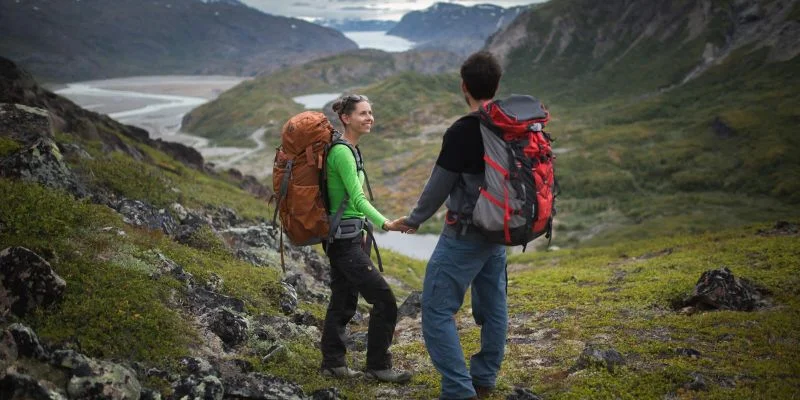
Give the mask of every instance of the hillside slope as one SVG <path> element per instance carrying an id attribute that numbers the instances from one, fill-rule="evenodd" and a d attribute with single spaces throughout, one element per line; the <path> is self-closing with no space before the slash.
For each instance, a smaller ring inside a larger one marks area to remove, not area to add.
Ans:
<path id="1" fill-rule="evenodd" d="M 273 16 L 249 7 L 238 1 L 171 0 L 167 2 L 128 0 L 109 2 L 98 0 L 69 1 L 23 0 L 2 0 L 0 4 L 0 54 L 21 64 L 40 79 L 61 82 L 139 75 L 190 74 L 217 74 L 247 76 L 273 71 L 285 66 L 298 64 L 317 58 L 357 48 L 356 44 L 337 31 L 297 19 Z"/>
<path id="2" fill-rule="evenodd" d="M 303 110 L 302 106 L 292 101 L 292 97 L 307 94 L 342 91 L 367 85 L 406 71 L 428 74 L 442 73 L 456 67 L 456 58 L 450 53 L 438 51 L 412 51 L 401 53 L 394 53 L 365 49 L 325 58 L 256 78 L 243 83 L 221 94 L 218 98 L 195 109 L 185 115 L 182 124 L 182 129 L 193 134 L 210 138 L 216 142 L 226 144 L 234 143 L 243 145 L 252 144 L 247 138 L 258 128 L 267 127 L 266 135 L 272 143 L 278 137 L 283 124 L 290 116 Z"/>
<path id="3" fill-rule="evenodd" d="M 270 211 L 262 198 L 269 193 L 257 182 L 234 172 L 211 173 L 201 159 L 180 161 L 164 151 L 181 155 L 180 146 L 162 151 L 132 129 L 84 109 L 39 87 L 28 74 L 0 58 L 0 262 L 0 397 L 13 399 L 94 398 L 200 399 L 380 399 L 433 398 L 439 393 L 438 376 L 423 347 L 418 302 L 403 303 L 392 352 L 395 365 L 415 371 L 411 384 L 399 386 L 363 380 L 348 382 L 325 378 L 318 374 L 320 329 L 327 297 L 328 268 L 321 254 L 309 248 L 286 247 L 287 271 L 281 271 L 277 228 L 263 218 Z M 800 343 L 797 262 L 800 257 L 800 229 L 795 222 L 778 222 L 701 235 L 626 241 L 609 246 L 512 256 L 509 261 L 509 337 L 506 356 L 493 399 L 527 400 L 539 395 L 551 399 L 607 398 L 790 399 L 798 396 L 800 363 L 795 350 Z M 385 271 L 399 298 L 420 287 L 424 264 L 384 251 Z M 365 365 L 366 304 L 349 327 L 348 361 L 358 370 Z M 455 316 L 467 355 L 478 350 L 480 328 L 466 309 Z M 411 75 L 393 77 L 393 82 L 448 86 L 450 81 Z M 710 270 L 718 279 L 697 279 Z"/>
<path id="4" fill-rule="evenodd" d="M 800 64 L 800 3 L 796 1 L 685 2 L 677 1 L 661 2 L 657 8 L 646 2 L 616 0 L 599 5 L 581 0 L 549 2 L 527 12 L 487 42 L 487 48 L 502 57 L 506 71 L 502 91 L 531 93 L 546 99 L 557 118 L 551 129 L 564 153 L 559 156 L 559 170 L 564 196 L 562 222 L 585 229 L 586 235 L 605 242 L 648 234 L 654 230 L 678 232 L 709 229 L 749 220 L 756 215 L 794 214 L 786 204 L 797 204 L 800 172 L 799 141 L 793 131 L 799 117 L 800 85 L 794 72 Z"/>

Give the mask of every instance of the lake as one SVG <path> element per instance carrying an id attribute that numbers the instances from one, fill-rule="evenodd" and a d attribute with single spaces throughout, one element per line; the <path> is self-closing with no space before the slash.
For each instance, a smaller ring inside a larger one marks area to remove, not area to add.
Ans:
<path id="1" fill-rule="evenodd" d="M 387 35 L 385 31 L 352 31 L 343 33 L 346 37 L 352 40 L 362 49 L 377 49 L 389 52 L 402 52 L 412 49 L 415 43 L 400 37 Z"/>
<path id="2" fill-rule="evenodd" d="M 315 94 L 312 94 L 294 97 L 293 101 L 302 105 L 307 109 L 313 109 L 320 110 L 328 103 L 334 100 L 340 96 L 340 93 L 319 93 Z"/>
<path id="3" fill-rule="evenodd" d="M 410 257 L 427 261 L 430 257 L 438 241 L 439 235 L 427 234 L 404 234 L 400 232 L 392 231 L 390 232 L 375 232 L 376 241 L 380 249 L 386 248 Z"/>

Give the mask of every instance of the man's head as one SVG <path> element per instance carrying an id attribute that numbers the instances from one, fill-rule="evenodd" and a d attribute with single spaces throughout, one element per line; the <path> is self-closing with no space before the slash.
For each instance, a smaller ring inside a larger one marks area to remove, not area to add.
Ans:
<path id="1" fill-rule="evenodd" d="M 492 54 L 486 51 L 481 51 L 471 55 L 462 65 L 460 71 L 464 89 L 474 100 L 488 100 L 494 97 L 499 85 L 499 81 L 502 75 L 502 69 L 498 62 Z"/>

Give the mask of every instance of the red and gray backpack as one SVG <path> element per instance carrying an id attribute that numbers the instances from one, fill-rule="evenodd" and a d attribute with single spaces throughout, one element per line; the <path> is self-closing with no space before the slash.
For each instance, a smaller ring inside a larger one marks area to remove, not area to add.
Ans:
<path id="1" fill-rule="evenodd" d="M 554 203 L 558 188 L 554 173 L 554 157 L 551 147 L 552 138 L 543 130 L 550 118 L 550 114 L 542 103 L 534 97 L 523 95 L 513 95 L 505 99 L 484 102 L 479 109 L 480 126 L 484 146 L 485 180 L 472 215 L 472 223 L 479 227 L 489 241 L 512 246 L 524 245 L 542 235 L 551 240 L 555 212 Z"/>

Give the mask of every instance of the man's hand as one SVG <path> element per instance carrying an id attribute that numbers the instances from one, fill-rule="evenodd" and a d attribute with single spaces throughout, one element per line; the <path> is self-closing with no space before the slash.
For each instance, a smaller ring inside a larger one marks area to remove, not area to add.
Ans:
<path id="1" fill-rule="evenodd" d="M 412 234 L 416 232 L 416 229 L 407 225 L 405 221 L 406 216 L 394 220 L 385 222 L 383 229 L 390 231 L 398 231 L 404 233 Z"/>

